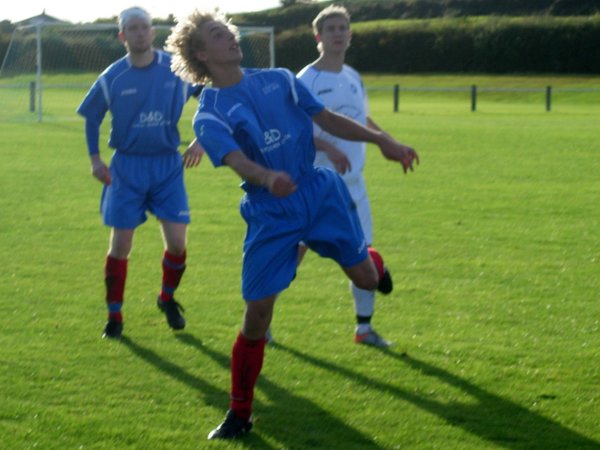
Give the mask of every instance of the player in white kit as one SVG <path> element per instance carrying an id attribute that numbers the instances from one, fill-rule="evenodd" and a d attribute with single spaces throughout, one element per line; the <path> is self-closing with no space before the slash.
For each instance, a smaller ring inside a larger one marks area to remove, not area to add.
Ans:
<path id="1" fill-rule="evenodd" d="M 319 13 L 312 23 L 320 54 L 318 59 L 301 70 L 297 75 L 307 86 L 311 92 L 321 100 L 327 108 L 351 118 L 375 130 L 382 131 L 369 116 L 367 97 L 361 78 L 357 71 L 345 64 L 345 55 L 351 39 L 350 17 L 346 9 L 340 6 L 329 6 Z M 316 166 L 327 167 L 340 173 L 354 201 L 367 243 L 372 246 L 373 240 L 371 211 L 363 173 L 366 154 L 366 144 L 362 142 L 352 142 L 338 138 L 322 130 L 315 123 L 314 128 L 317 151 L 315 161 Z M 375 291 L 365 291 L 351 284 L 351 290 L 354 298 L 357 322 L 354 342 L 384 347 L 390 346 L 390 342 L 382 338 L 371 326 L 371 319 L 374 313 Z M 382 263 L 384 274 L 378 290 L 386 295 L 394 289 L 389 271 Z M 370 252 L 374 260 L 381 259 L 377 251 L 371 247 Z M 305 254 L 307 247 L 300 246 L 300 258 Z"/>

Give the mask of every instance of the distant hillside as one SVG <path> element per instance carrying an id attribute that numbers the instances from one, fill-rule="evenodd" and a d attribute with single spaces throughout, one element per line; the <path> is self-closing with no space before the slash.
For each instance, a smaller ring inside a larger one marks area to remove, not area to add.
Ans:
<path id="1" fill-rule="evenodd" d="M 239 25 L 265 25 L 274 26 L 277 32 L 300 26 L 308 26 L 321 9 L 331 4 L 343 4 L 351 12 L 353 23 L 381 19 L 395 19 L 478 16 L 496 15 L 509 16 L 545 15 L 558 16 L 576 16 L 600 14 L 600 0 L 346 0 L 321 2 L 310 4 L 300 4 L 256 12 L 233 15 L 233 22 Z"/>

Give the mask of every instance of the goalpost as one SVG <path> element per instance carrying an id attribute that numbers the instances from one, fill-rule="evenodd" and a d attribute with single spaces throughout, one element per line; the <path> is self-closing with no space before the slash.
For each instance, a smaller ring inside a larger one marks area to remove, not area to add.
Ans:
<path id="1" fill-rule="evenodd" d="M 90 24 L 76 25 L 60 23 L 39 23 L 18 27 L 13 33 L 0 67 L 0 122 L 14 122 L 52 120 L 76 120 L 75 109 L 97 76 L 110 64 L 125 54 L 123 44 L 117 39 L 118 29 L 117 24 Z M 273 27 L 240 27 L 239 29 L 241 38 L 240 44 L 244 55 L 242 65 L 248 67 L 275 67 L 275 40 Z M 162 48 L 171 30 L 171 26 L 155 25 L 156 32 L 155 47 Z"/>

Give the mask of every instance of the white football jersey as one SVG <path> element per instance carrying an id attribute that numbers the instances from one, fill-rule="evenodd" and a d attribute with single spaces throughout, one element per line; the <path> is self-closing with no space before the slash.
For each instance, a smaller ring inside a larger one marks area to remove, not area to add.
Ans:
<path id="1" fill-rule="evenodd" d="M 344 65 L 339 73 L 324 71 L 320 71 L 309 65 L 302 69 L 297 76 L 302 80 L 312 93 L 320 99 L 328 109 L 340 113 L 353 119 L 364 125 L 369 114 L 366 92 L 359 74 L 349 66 Z M 347 141 L 336 137 L 324 131 L 314 124 L 314 135 L 330 143 L 346 154 L 351 164 L 351 170 L 341 175 L 356 206 L 365 237 L 368 243 L 372 243 L 372 220 L 369 200 L 363 175 L 366 153 L 366 144 L 362 142 Z M 325 152 L 317 150 L 315 160 L 315 166 L 331 168 L 335 172 L 335 168 Z"/>
<path id="2" fill-rule="evenodd" d="M 302 69 L 297 75 L 307 86 L 311 92 L 321 100 L 328 109 L 349 117 L 365 125 L 368 112 L 367 97 L 359 74 L 349 66 L 344 65 L 340 72 L 319 71 L 310 65 Z M 351 164 L 352 170 L 342 175 L 351 192 L 352 184 L 362 178 L 362 173 L 365 162 L 366 144 L 362 142 L 355 142 L 343 140 L 323 131 L 315 124 L 315 136 L 325 140 L 333 145 L 346 154 Z M 324 152 L 317 152 L 315 165 L 335 169 L 333 165 Z"/>

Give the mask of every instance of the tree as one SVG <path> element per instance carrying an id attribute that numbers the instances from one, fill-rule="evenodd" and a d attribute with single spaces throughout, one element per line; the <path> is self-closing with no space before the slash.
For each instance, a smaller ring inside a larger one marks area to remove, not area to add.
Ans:
<path id="1" fill-rule="evenodd" d="M 306 3 L 304 4 L 311 3 L 312 3 L 316 0 L 280 0 L 281 6 L 283 7 L 287 7 L 302 3 Z"/>

